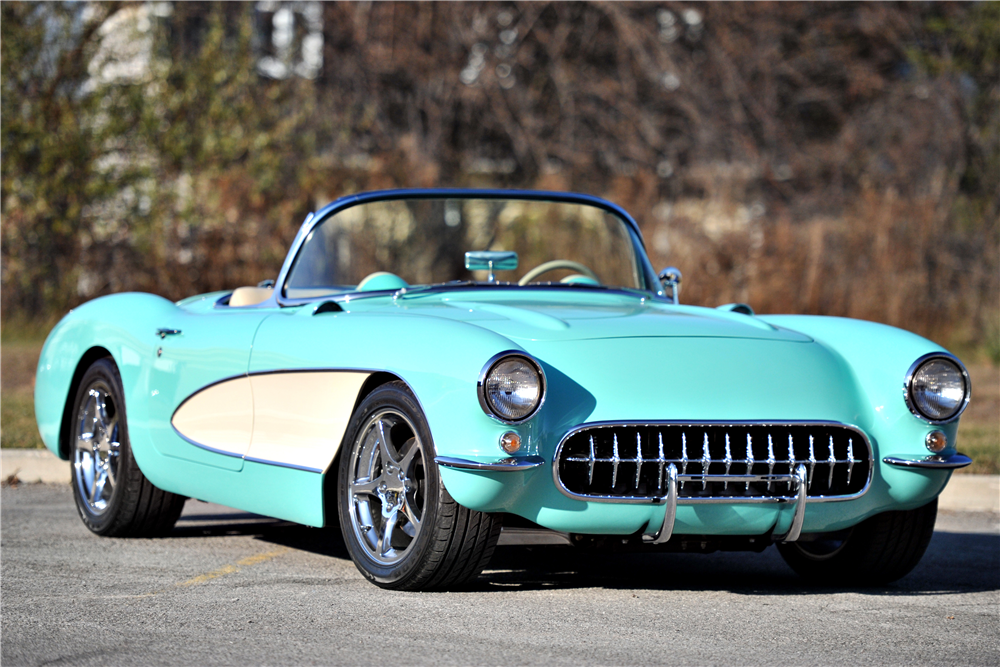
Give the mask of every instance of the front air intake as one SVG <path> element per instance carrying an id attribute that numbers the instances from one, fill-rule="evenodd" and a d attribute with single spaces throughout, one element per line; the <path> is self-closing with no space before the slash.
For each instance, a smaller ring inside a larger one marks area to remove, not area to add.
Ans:
<path id="1" fill-rule="evenodd" d="M 672 463 L 677 472 L 679 502 L 752 502 L 790 500 L 795 498 L 795 471 L 801 464 L 807 471 L 807 496 L 811 499 L 843 499 L 860 495 L 867 489 L 872 471 L 872 451 L 866 436 L 856 428 L 837 423 L 813 422 L 809 423 L 621 423 L 584 425 L 570 432 L 558 446 L 554 468 L 557 485 L 568 496 L 585 499 L 630 502 L 655 501 L 666 494 L 666 471 Z"/>

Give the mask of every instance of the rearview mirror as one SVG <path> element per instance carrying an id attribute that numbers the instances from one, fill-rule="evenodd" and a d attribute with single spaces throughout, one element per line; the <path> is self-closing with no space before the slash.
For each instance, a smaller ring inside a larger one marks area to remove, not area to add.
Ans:
<path id="1" fill-rule="evenodd" d="M 665 288 L 670 290 L 670 296 L 673 304 L 679 304 L 680 292 L 680 286 L 682 278 L 681 271 L 677 268 L 672 266 L 664 269 L 660 272 L 658 277 Z"/>
<path id="2" fill-rule="evenodd" d="M 494 271 L 515 270 L 518 266 L 518 257 L 516 252 L 512 251 L 470 251 L 465 253 L 465 268 L 469 270 L 488 270 L 488 282 L 495 282 Z"/>

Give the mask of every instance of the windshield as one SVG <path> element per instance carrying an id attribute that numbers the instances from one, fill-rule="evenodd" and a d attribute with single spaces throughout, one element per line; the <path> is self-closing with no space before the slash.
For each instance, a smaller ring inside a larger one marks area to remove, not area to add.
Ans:
<path id="1" fill-rule="evenodd" d="M 396 289 L 410 285 L 427 285 L 457 281 L 504 284 L 532 284 L 649 289 L 639 241 L 620 217 L 600 207 L 577 203 L 510 199 L 465 198 L 413 199 L 362 202 L 326 218 L 309 232 L 295 259 L 284 286 L 284 297 L 294 299 L 316 298 L 347 291 Z M 492 276 L 487 264 L 502 251 L 517 253 L 516 268 L 510 268 L 512 261 L 496 262 Z"/>

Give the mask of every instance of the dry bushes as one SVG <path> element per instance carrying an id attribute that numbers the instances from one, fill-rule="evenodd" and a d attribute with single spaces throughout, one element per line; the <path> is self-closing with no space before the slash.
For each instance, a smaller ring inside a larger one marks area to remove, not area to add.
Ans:
<path id="1" fill-rule="evenodd" d="M 863 317 L 909 328 L 946 343 L 1000 341 L 1000 110 L 1000 84 L 995 74 L 1000 12 L 998 4 L 851 4 L 486 3 L 329 3 L 323 5 L 323 68 L 316 80 L 274 80 L 256 75 L 255 26 L 271 20 L 261 4 L 174 3 L 172 15 L 152 22 L 154 66 L 140 83 L 79 96 L 67 82 L 48 86 L 34 41 L 45 39 L 46 12 L 71 14 L 74 6 L 3 4 L 3 98 L 18 101 L 3 114 L 3 315 L 44 316 L 105 293 L 140 288 L 172 298 L 275 278 L 285 250 L 306 213 L 345 193 L 385 187 L 477 185 L 571 189 L 604 196 L 628 208 L 641 221 L 655 265 L 677 264 L 685 273 L 684 301 L 709 305 L 744 300 L 763 312 L 807 312 Z M 86 59 L 98 50 L 99 25 L 88 25 L 81 38 L 74 85 L 86 84 Z M 58 134 L 42 119 L 44 110 L 61 110 Z M 92 123 L 111 102 L 116 123 Z M 101 151 L 120 159 L 117 172 L 102 163 Z M 116 12 L 117 5 L 100 5 L 97 22 Z"/>
<path id="2" fill-rule="evenodd" d="M 800 222 L 782 216 L 776 220 L 748 219 L 741 230 L 724 230 L 713 238 L 710 210 L 699 222 L 676 215 L 651 232 L 654 260 L 675 262 L 685 271 L 684 300 L 710 305 L 735 301 L 748 302 L 759 312 L 797 312 L 860 318 L 893 324 L 941 340 L 969 341 L 991 324 L 988 318 L 997 314 L 997 245 L 981 244 L 953 232 L 943 224 L 936 200 L 904 201 L 895 194 L 866 191 L 842 218 L 820 217 Z M 728 220 L 751 217 L 737 210 Z M 668 253 L 658 252 L 657 240 Z M 669 229 L 664 247 L 663 228 Z"/>

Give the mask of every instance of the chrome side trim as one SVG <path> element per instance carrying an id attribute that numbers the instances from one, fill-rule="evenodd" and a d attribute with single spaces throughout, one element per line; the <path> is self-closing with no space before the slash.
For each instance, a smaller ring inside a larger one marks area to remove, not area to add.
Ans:
<path id="1" fill-rule="evenodd" d="M 321 474 L 325 471 L 323 470 L 315 468 L 286 463 L 245 456 L 243 461 L 262 464 L 314 473 Z"/>
<path id="2" fill-rule="evenodd" d="M 581 431 L 596 428 L 623 426 L 723 426 L 833 426 L 848 429 L 856 433 L 864 443 L 867 449 L 869 465 L 868 477 L 862 490 L 850 496 L 810 496 L 808 502 L 837 502 L 854 500 L 864 495 L 870 488 L 875 468 L 874 451 L 867 434 L 855 425 L 825 420 L 791 420 L 785 421 L 763 420 L 759 421 L 745 420 L 709 420 L 696 422 L 683 420 L 645 421 L 605 421 L 585 423 L 573 428 L 563 436 L 556 448 L 552 460 L 552 473 L 555 486 L 564 495 L 575 500 L 631 504 L 659 504 L 663 501 L 655 497 L 631 497 L 575 494 L 564 486 L 559 475 L 559 463 L 563 446 L 572 436 Z M 681 505 L 696 504 L 735 504 L 786 503 L 791 501 L 785 496 L 756 496 L 752 497 L 721 497 L 715 498 L 679 497 L 677 502 Z M 761 475 L 725 476 L 719 475 L 702 476 L 685 474 L 683 469 L 677 477 L 681 486 L 685 481 L 701 482 L 703 477 L 708 481 L 730 481 L 751 482 L 768 481 L 771 476 Z M 795 475 L 775 475 L 771 482 L 794 483 Z M 680 462 L 685 468 L 687 459 L 671 460 L 665 462 Z M 711 459 L 712 463 L 726 463 L 726 459 Z M 748 457 L 748 461 L 752 461 L 752 452 Z M 849 455 L 853 459 L 853 447 Z M 802 460 L 795 459 L 796 464 Z"/>
<path id="3" fill-rule="evenodd" d="M 506 350 L 495 355 L 488 360 L 481 371 L 477 383 L 477 396 L 481 407 L 488 416 L 499 422 L 509 425 L 517 425 L 527 421 L 537 414 L 544 403 L 546 398 L 547 382 L 544 371 L 540 363 L 531 355 L 521 350 Z M 540 397 L 539 402 L 529 414 L 521 419 L 512 421 L 504 419 L 492 412 L 486 399 L 484 384 L 489 372 L 503 359 L 514 356 L 524 358 L 536 369 L 541 380 Z"/>
<path id="4" fill-rule="evenodd" d="M 805 465 L 799 465 L 795 473 L 797 493 L 793 518 L 788 531 L 784 536 L 773 536 L 773 540 L 781 542 L 794 542 L 798 540 L 800 536 L 804 522 L 804 517 L 807 500 L 807 474 Z"/>
<path id="5" fill-rule="evenodd" d="M 189 444 L 209 452 L 250 462 L 316 473 L 323 473 L 323 470 L 280 462 L 256 458 L 238 454 L 209 446 L 196 441 L 184 435 L 171 425 L 176 435 Z"/>
<path id="6" fill-rule="evenodd" d="M 194 440 L 186 436 L 182 433 L 171 423 L 171 427 L 176 435 L 189 444 L 209 452 L 226 456 L 231 458 L 244 459 L 244 455 L 212 447 Z"/>
<path id="7" fill-rule="evenodd" d="M 920 357 L 911 364 L 906 375 L 903 387 L 904 402 L 911 413 L 920 420 L 930 424 L 937 425 L 952 423 L 960 417 L 967 407 L 971 398 L 971 379 L 963 363 L 955 356 L 946 352 L 933 352 Z M 965 387 L 965 397 L 962 405 L 954 415 L 945 420 L 933 420 L 920 413 L 912 401 L 911 391 L 911 383 L 914 375 L 921 365 L 935 358 L 943 358 L 956 364 L 962 374 Z"/>
<path id="8" fill-rule="evenodd" d="M 545 463 L 544 459 L 536 456 L 520 457 L 512 457 L 487 463 L 452 457 L 437 456 L 434 460 L 440 465 L 451 468 L 478 471 L 506 472 L 523 471 L 533 469 Z"/>
<path id="9" fill-rule="evenodd" d="M 972 459 L 964 454 L 957 453 L 950 456 L 945 456 L 933 455 L 914 457 L 905 455 L 891 455 L 883 457 L 882 461 L 887 464 L 904 467 L 908 467 L 928 469 L 956 469 L 966 467 L 972 463 Z"/>

